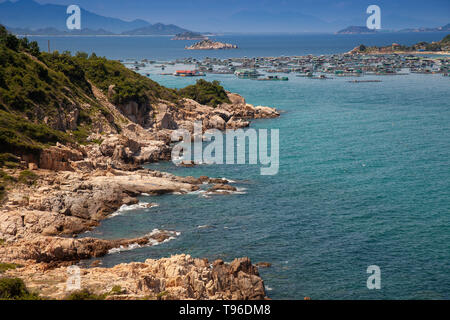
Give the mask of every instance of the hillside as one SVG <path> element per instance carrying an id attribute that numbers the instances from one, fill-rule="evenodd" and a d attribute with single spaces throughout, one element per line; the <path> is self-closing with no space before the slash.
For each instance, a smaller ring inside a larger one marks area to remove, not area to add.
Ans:
<path id="1" fill-rule="evenodd" d="M 202 118 L 205 128 L 220 128 L 249 126 L 243 119 L 272 116 L 272 110 L 252 108 L 242 97 L 226 92 L 219 83 L 200 80 L 195 84 L 178 90 L 166 88 L 153 81 L 130 70 L 117 61 L 82 53 L 59 52 L 48 53 L 40 51 L 36 42 L 29 42 L 26 38 L 18 39 L 0 25 L 0 168 L 26 168 L 30 165 L 44 169 L 73 171 L 76 165 L 103 168 L 114 161 L 116 167 L 167 158 L 170 140 L 170 131 L 182 127 L 192 130 L 194 121 Z M 0 191 L 4 192 L 4 185 L 17 180 L 11 178 L 0 171 Z M 216 111 L 221 106 L 221 111 Z"/>
<path id="2" fill-rule="evenodd" d="M 59 142 L 73 142 L 86 143 L 93 121 L 99 121 L 113 131 L 117 131 L 119 120 L 94 97 L 92 84 L 107 94 L 109 85 L 115 84 L 114 92 L 109 99 L 114 103 L 125 104 L 133 99 L 143 107 L 156 99 L 166 99 L 173 102 L 180 98 L 174 90 L 165 88 L 156 83 L 129 70 L 118 62 L 98 57 L 94 54 L 89 57 L 81 52 L 72 57 L 69 52 L 51 54 L 40 52 L 35 42 L 30 43 L 25 39 L 19 39 L 10 34 L 2 27 L 0 31 L 0 103 L 1 115 L 0 140 L 2 144 L 2 151 L 20 154 L 27 152 L 37 152 L 48 144 Z"/>
<path id="3" fill-rule="evenodd" d="M 140 124 L 145 126 L 148 116 L 152 110 L 152 105 L 160 99 L 177 104 L 184 97 L 197 99 L 206 104 L 228 101 L 225 92 L 220 85 L 211 85 L 203 91 L 204 83 L 179 92 L 165 87 L 124 67 L 120 62 L 78 52 L 74 57 L 68 52 L 61 53 L 55 52 L 51 54 L 40 52 L 37 43 L 17 38 L 0 27 L 0 132 L 1 154 L 10 153 L 21 156 L 25 155 L 29 157 L 38 156 L 41 150 L 58 142 L 68 144 L 85 144 L 93 142 L 87 138 L 94 132 L 118 132 L 128 116 L 133 116 L 124 112 L 118 115 L 94 95 L 94 88 L 100 89 L 108 98 L 109 102 L 123 109 L 130 103 L 136 103 L 135 116 L 141 115 Z"/>

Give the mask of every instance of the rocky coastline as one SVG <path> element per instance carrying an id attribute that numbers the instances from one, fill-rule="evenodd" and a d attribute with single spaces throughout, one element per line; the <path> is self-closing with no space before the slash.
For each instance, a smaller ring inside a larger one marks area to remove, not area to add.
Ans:
<path id="1" fill-rule="evenodd" d="M 186 193 L 198 190 L 201 184 L 210 184 L 210 192 L 225 194 L 234 189 L 227 180 L 207 177 L 180 177 L 167 173 L 142 168 L 141 164 L 170 159 L 170 138 L 172 131 L 181 128 L 193 132 L 194 121 L 202 121 L 204 131 L 211 128 L 223 130 L 249 127 L 249 119 L 278 117 L 279 113 L 273 108 L 249 105 L 241 96 L 228 92 L 229 103 L 224 103 L 214 108 L 189 99 L 183 99 L 183 108 L 168 101 L 160 100 L 147 114 L 143 113 L 131 103 L 124 105 L 114 105 L 98 88 L 92 87 L 97 99 L 114 115 L 121 118 L 121 130 L 111 130 L 105 134 L 108 121 L 99 121 L 103 134 L 93 132 L 90 139 L 102 142 L 85 145 L 64 145 L 59 143 L 44 150 L 37 159 L 23 159 L 21 169 L 3 169 L 12 177 L 18 177 L 20 171 L 26 168 L 33 174 L 33 184 L 11 186 L 0 208 L 0 262 L 17 264 L 22 267 L 5 271 L 1 276 L 22 278 L 29 288 L 36 290 L 45 298 L 63 299 L 66 295 L 67 267 L 86 259 L 101 257 L 121 249 L 136 246 L 150 246 L 177 238 L 177 230 L 149 230 L 148 234 L 138 238 L 109 240 L 78 237 L 80 233 L 90 230 L 123 206 L 137 204 L 139 194 L 156 196 L 169 193 Z M 211 262 L 183 255 L 137 263 L 122 264 L 113 268 L 81 268 L 83 287 L 98 295 L 106 294 L 116 285 L 124 289 L 120 294 L 108 295 L 108 299 L 261 299 L 266 298 L 263 282 L 256 267 L 246 258 L 238 259 L 230 263 L 219 261 Z M 111 86 L 108 95 L 112 95 L 115 87 Z"/>

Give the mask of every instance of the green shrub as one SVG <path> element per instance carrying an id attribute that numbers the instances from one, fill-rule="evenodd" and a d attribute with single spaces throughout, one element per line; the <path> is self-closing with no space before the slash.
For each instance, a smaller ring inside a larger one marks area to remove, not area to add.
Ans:
<path id="1" fill-rule="evenodd" d="M 35 184 L 39 177 L 38 175 L 33 172 L 28 170 L 23 170 L 19 175 L 18 182 L 21 183 L 28 185 L 30 185 L 30 186 Z"/>
<path id="2" fill-rule="evenodd" d="M 10 263 L 0 263 L 0 273 L 2 273 L 8 270 L 11 270 L 22 267 L 21 266 L 21 265 Z M 5 240 L 4 239 L 0 239 L 0 245 L 3 245 Z"/>
<path id="3" fill-rule="evenodd" d="M 65 299 L 66 300 L 103 300 L 107 297 L 106 296 L 105 294 L 99 295 L 92 294 L 88 289 L 84 289 L 76 291 L 75 291 L 69 294 Z"/>
<path id="4" fill-rule="evenodd" d="M 40 299 L 38 295 L 34 293 L 30 293 L 26 287 L 22 279 L 16 278 L 0 278 L 0 300 L 35 300 Z"/>
<path id="5" fill-rule="evenodd" d="M 165 291 L 163 291 L 159 293 L 156 295 L 157 300 L 163 300 L 161 299 L 165 296 L 168 296 L 169 294 L 169 292 Z"/>
<path id="6" fill-rule="evenodd" d="M 209 82 L 202 79 L 197 81 L 195 85 L 188 86 L 177 91 L 183 97 L 192 99 L 202 104 L 208 105 L 214 107 L 220 104 L 225 103 L 230 103 L 227 93 L 218 81 Z"/>
<path id="7" fill-rule="evenodd" d="M 113 286 L 113 287 L 110 292 L 110 295 L 119 295 L 124 293 L 124 291 L 121 287 L 120 285 L 117 285 Z"/>

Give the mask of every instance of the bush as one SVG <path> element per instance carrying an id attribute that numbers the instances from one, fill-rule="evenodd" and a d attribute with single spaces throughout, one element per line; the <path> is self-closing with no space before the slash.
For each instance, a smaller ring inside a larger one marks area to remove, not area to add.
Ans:
<path id="1" fill-rule="evenodd" d="M 183 97 L 192 99 L 202 104 L 208 105 L 214 107 L 220 104 L 225 103 L 230 103 L 227 93 L 218 81 L 209 82 L 202 79 L 197 81 L 195 85 L 188 86 L 182 89 L 178 89 L 178 93 Z"/>
<path id="2" fill-rule="evenodd" d="M 65 299 L 66 300 L 103 300 L 107 297 L 106 296 L 105 294 L 99 295 L 92 294 L 88 289 L 84 289 L 76 291 L 75 291 L 69 294 Z"/>
<path id="3" fill-rule="evenodd" d="M 22 279 L 16 278 L 0 278 L 0 300 L 35 300 L 40 299 L 38 295 L 34 293 L 30 293 L 26 287 Z"/>

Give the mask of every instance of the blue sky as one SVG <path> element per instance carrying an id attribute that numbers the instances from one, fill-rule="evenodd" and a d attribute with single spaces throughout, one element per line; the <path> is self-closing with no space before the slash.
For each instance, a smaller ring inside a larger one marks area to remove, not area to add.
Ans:
<path id="1" fill-rule="evenodd" d="M 120 18 L 127 20 L 143 19 L 153 23 L 159 22 L 176 24 L 192 30 L 207 31 L 254 32 L 258 31 L 287 32 L 317 32 L 331 30 L 350 25 L 364 25 L 367 18 L 366 9 L 370 4 L 376 4 L 380 6 L 382 11 L 382 27 L 395 29 L 409 27 L 427 27 L 438 26 L 450 23 L 450 0 L 301 0 L 151 0 L 35 0 L 40 3 L 65 4 L 77 4 L 86 9 L 102 15 Z"/>

